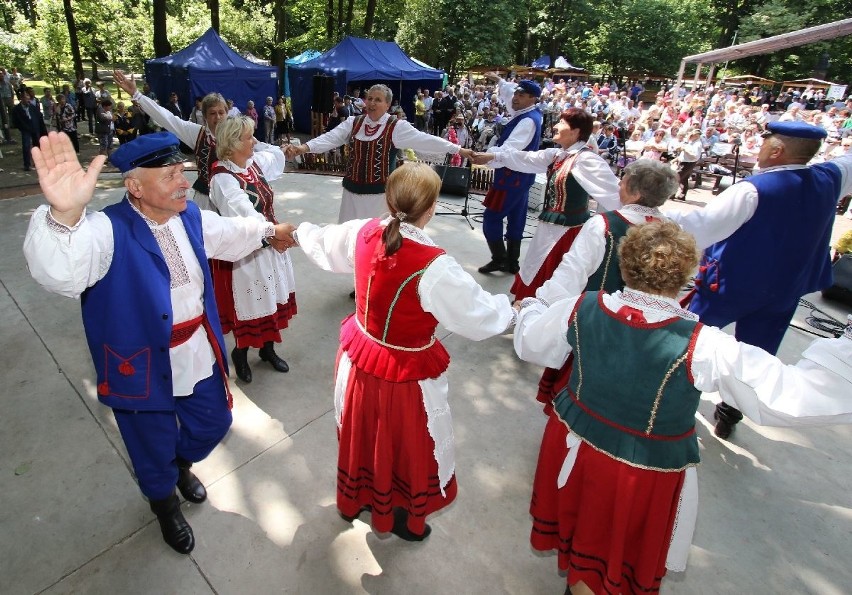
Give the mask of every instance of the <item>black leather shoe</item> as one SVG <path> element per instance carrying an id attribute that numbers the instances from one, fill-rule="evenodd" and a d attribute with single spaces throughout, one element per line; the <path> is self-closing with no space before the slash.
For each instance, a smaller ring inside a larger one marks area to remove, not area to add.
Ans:
<path id="1" fill-rule="evenodd" d="M 348 516 L 344 514 L 338 510 L 338 513 L 341 518 L 347 522 L 350 523 L 354 522 L 354 520 L 358 519 L 361 513 L 367 511 L 372 511 L 371 506 L 367 505 L 362 506 L 354 516 Z"/>
<path id="2" fill-rule="evenodd" d="M 182 496 L 188 501 L 195 503 L 203 503 L 207 498 L 207 494 L 206 489 L 200 481 L 190 470 L 192 463 L 181 458 L 177 458 L 177 464 L 179 472 L 179 477 L 176 485 Z"/>
<path id="3" fill-rule="evenodd" d="M 714 434 L 718 437 L 724 439 L 728 439 L 732 433 L 735 425 L 743 419 L 743 414 L 737 409 L 723 402 L 716 405 L 714 416 L 716 423 L 714 430 Z"/>
<path id="4" fill-rule="evenodd" d="M 419 535 L 411 532 L 407 526 L 408 513 L 405 509 L 399 508 L 394 508 L 394 524 L 391 532 L 395 535 L 406 541 L 417 542 L 422 541 L 430 535 L 431 531 L 431 527 L 425 523 L 423 533 Z"/>
<path id="5" fill-rule="evenodd" d="M 189 554 L 194 548 L 195 543 L 192 529 L 183 516 L 178 497 L 174 493 L 166 499 L 150 501 L 151 510 L 157 515 L 164 541 L 177 552 L 183 554 Z"/>
<path id="6" fill-rule="evenodd" d="M 502 271 L 504 266 L 504 261 L 499 261 L 492 260 L 484 266 L 478 268 L 478 272 L 485 274 L 495 272 Z"/>
<path id="7" fill-rule="evenodd" d="M 289 367 L 286 361 L 279 357 L 275 352 L 272 343 L 271 342 L 264 344 L 264 347 L 259 350 L 260 359 L 263 361 L 269 362 L 276 371 L 284 373 L 289 372 Z"/>
<path id="8" fill-rule="evenodd" d="M 237 377 L 245 383 L 252 383 L 252 373 L 247 361 L 247 356 L 248 348 L 240 349 L 235 347 L 231 353 L 231 357 Z"/>

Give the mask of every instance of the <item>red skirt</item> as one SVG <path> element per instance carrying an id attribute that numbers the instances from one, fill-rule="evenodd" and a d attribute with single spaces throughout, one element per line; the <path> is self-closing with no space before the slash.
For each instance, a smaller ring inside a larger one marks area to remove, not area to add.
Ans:
<path id="1" fill-rule="evenodd" d="M 569 586 L 582 581 L 595 593 L 657 593 L 666 571 L 665 564 L 677 513 L 679 497 L 685 476 L 684 472 L 661 472 L 633 467 L 618 461 L 586 444 L 582 444 L 572 471 L 565 486 L 557 489 L 557 478 L 568 450 L 565 441 L 569 429 L 555 415 L 551 415 L 544 433 L 534 483 L 530 510 L 533 520 L 530 544 L 539 551 L 558 550 L 558 567 L 566 572 Z"/>
<path id="2" fill-rule="evenodd" d="M 456 498 L 457 488 L 454 475 L 445 488 L 445 496 L 441 494 L 437 463 L 433 455 L 435 446 L 427 428 L 427 418 L 418 381 L 389 382 L 363 372 L 353 367 L 347 385 L 339 438 L 337 506 L 343 516 L 355 516 L 365 506 L 372 507 L 372 527 L 378 532 L 389 532 L 393 525 L 393 510 L 396 506 L 409 512 L 408 529 L 417 534 L 423 533 L 426 516 L 449 505 Z"/>
<path id="3" fill-rule="evenodd" d="M 287 304 L 278 303 L 276 312 L 266 316 L 249 320 L 239 320 L 236 315 L 233 294 L 233 285 L 232 281 L 233 267 L 233 262 L 209 259 L 213 282 L 216 301 L 223 334 L 233 332 L 237 348 L 262 348 L 266 342 L 281 342 L 280 330 L 287 328 L 290 320 L 297 312 L 295 293 L 289 294 Z"/>
<path id="4" fill-rule="evenodd" d="M 516 277 L 510 291 L 515 297 L 516 301 L 529 297 L 535 297 L 536 290 L 549 280 L 560 263 L 564 255 L 568 252 L 576 237 L 583 227 L 579 225 L 567 229 L 548 254 L 533 279 L 528 285 L 524 283 L 519 274 Z"/>

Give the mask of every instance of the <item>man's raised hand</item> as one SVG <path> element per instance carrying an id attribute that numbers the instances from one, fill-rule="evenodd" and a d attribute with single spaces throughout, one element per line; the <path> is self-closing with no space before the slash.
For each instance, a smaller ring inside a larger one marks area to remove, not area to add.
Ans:
<path id="1" fill-rule="evenodd" d="M 106 160 L 106 156 L 98 156 L 93 159 L 87 171 L 82 168 L 69 137 L 63 133 L 51 132 L 46 136 L 41 137 L 39 147 L 32 148 L 32 159 L 37 171 L 40 186 L 51 208 L 51 215 L 60 223 L 71 226 L 78 222 L 86 206 L 90 201 L 93 195 L 98 176 Z"/>
<path id="2" fill-rule="evenodd" d="M 120 70 L 116 69 L 114 72 L 114 80 L 121 89 L 129 94 L 131 99 L 137 90 L 137 87 L 134 81 L 130 79 Z"/>

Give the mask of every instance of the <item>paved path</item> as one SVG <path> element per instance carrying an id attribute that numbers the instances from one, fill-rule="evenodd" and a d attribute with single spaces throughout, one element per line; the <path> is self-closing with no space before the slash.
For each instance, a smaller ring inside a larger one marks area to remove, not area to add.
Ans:
<path id="1" fill-rule="evenodd" d="M 453 359 L 449 373 L 457 439 L 459 495 L 455 504 L 430 519 L 434 531 L 426 543 L 412 544 L 374 534 L 362 519 L 349 526 L 334 512 L 336 441 L 331 399 L 333 365 L 339 321 L 352 310 L 350 278 L 314 270 L 295 249 L 299 310 L 279 350 L 292 367 L 289 375 L 276 374 L 252 353 L 253 384 L 235 383 L 235 425 L 224 443 L 196 469 L 211 494 L 205 505 L 183 504 L 195 532 L 198 545 L 191 556 L 179 556 L 162 543 L 157 524 L 137 489 L 110 411 L 96 402 L 93 371 L 82 332 L 78 302 L 46 293 L 30 279 L 20 250 L 30 212 L 44 200 L 37 196 L 0 201 L 0 324 L 2 347 L 0 418 L 0 592 L 9 595 L 36 593 L 195 593 L 562 594 L 565 580 L 557 574 L 555 557 L 533 554 L 528 544 L 530 486 L 545 418 L 533 398 L 539 370 L 515 358 L 509 333 L 477 344 L 440 333 Z M 712 395 L 703 401 L 696 421 L 702 455 L 699 520 L 688 571 L 665 580 L 663 594 L 804 593 L 841 595 L 852 585 L 852 499 L 849 477 L 852 427 L 801 430 L 763 429 L 746 422 L 738 427 L 731 443 L 716 439 L 706 418 L 712 411 Z M 341 179 L 289 173 L 274 184 L 280 220 L 336 221 Z M 479 276 L 475 271 L 488 257 L 479 224 L 472 232 L 460 217 L 439 217 L 429 227 L 432 236 L 493 292 L 506 292 L 511 282 L 505 275 Z M 98 209 L 121 198 L 116 175 L 106 175 L 93 203 Z M 795 359 L 812 336 L 792 328 L 785 338 L 781 356 Z M 710 194 L 695 193 L 694 204 L 674 204 L 677 209 L 698 208 Z M 809 298 L 839 318 L 843 313 L 815 297 Z M 458 210 L 460 199 L 446 198 L 444 208 Z M 795 323 L 804 326 L 802 310 Z"/>

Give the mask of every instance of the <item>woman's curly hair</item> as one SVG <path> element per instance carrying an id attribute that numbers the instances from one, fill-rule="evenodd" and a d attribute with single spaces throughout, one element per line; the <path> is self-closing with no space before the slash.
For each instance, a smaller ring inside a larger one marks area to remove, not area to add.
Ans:
<path id="1" fill-rule="evenodd" d="M 674 297 L 694 274 L 700 256 L 694 237 L 671 221 L 654 221 L 631 227 L 618 245 L 621 273 L 627 287 L 649 293 Z"/>

